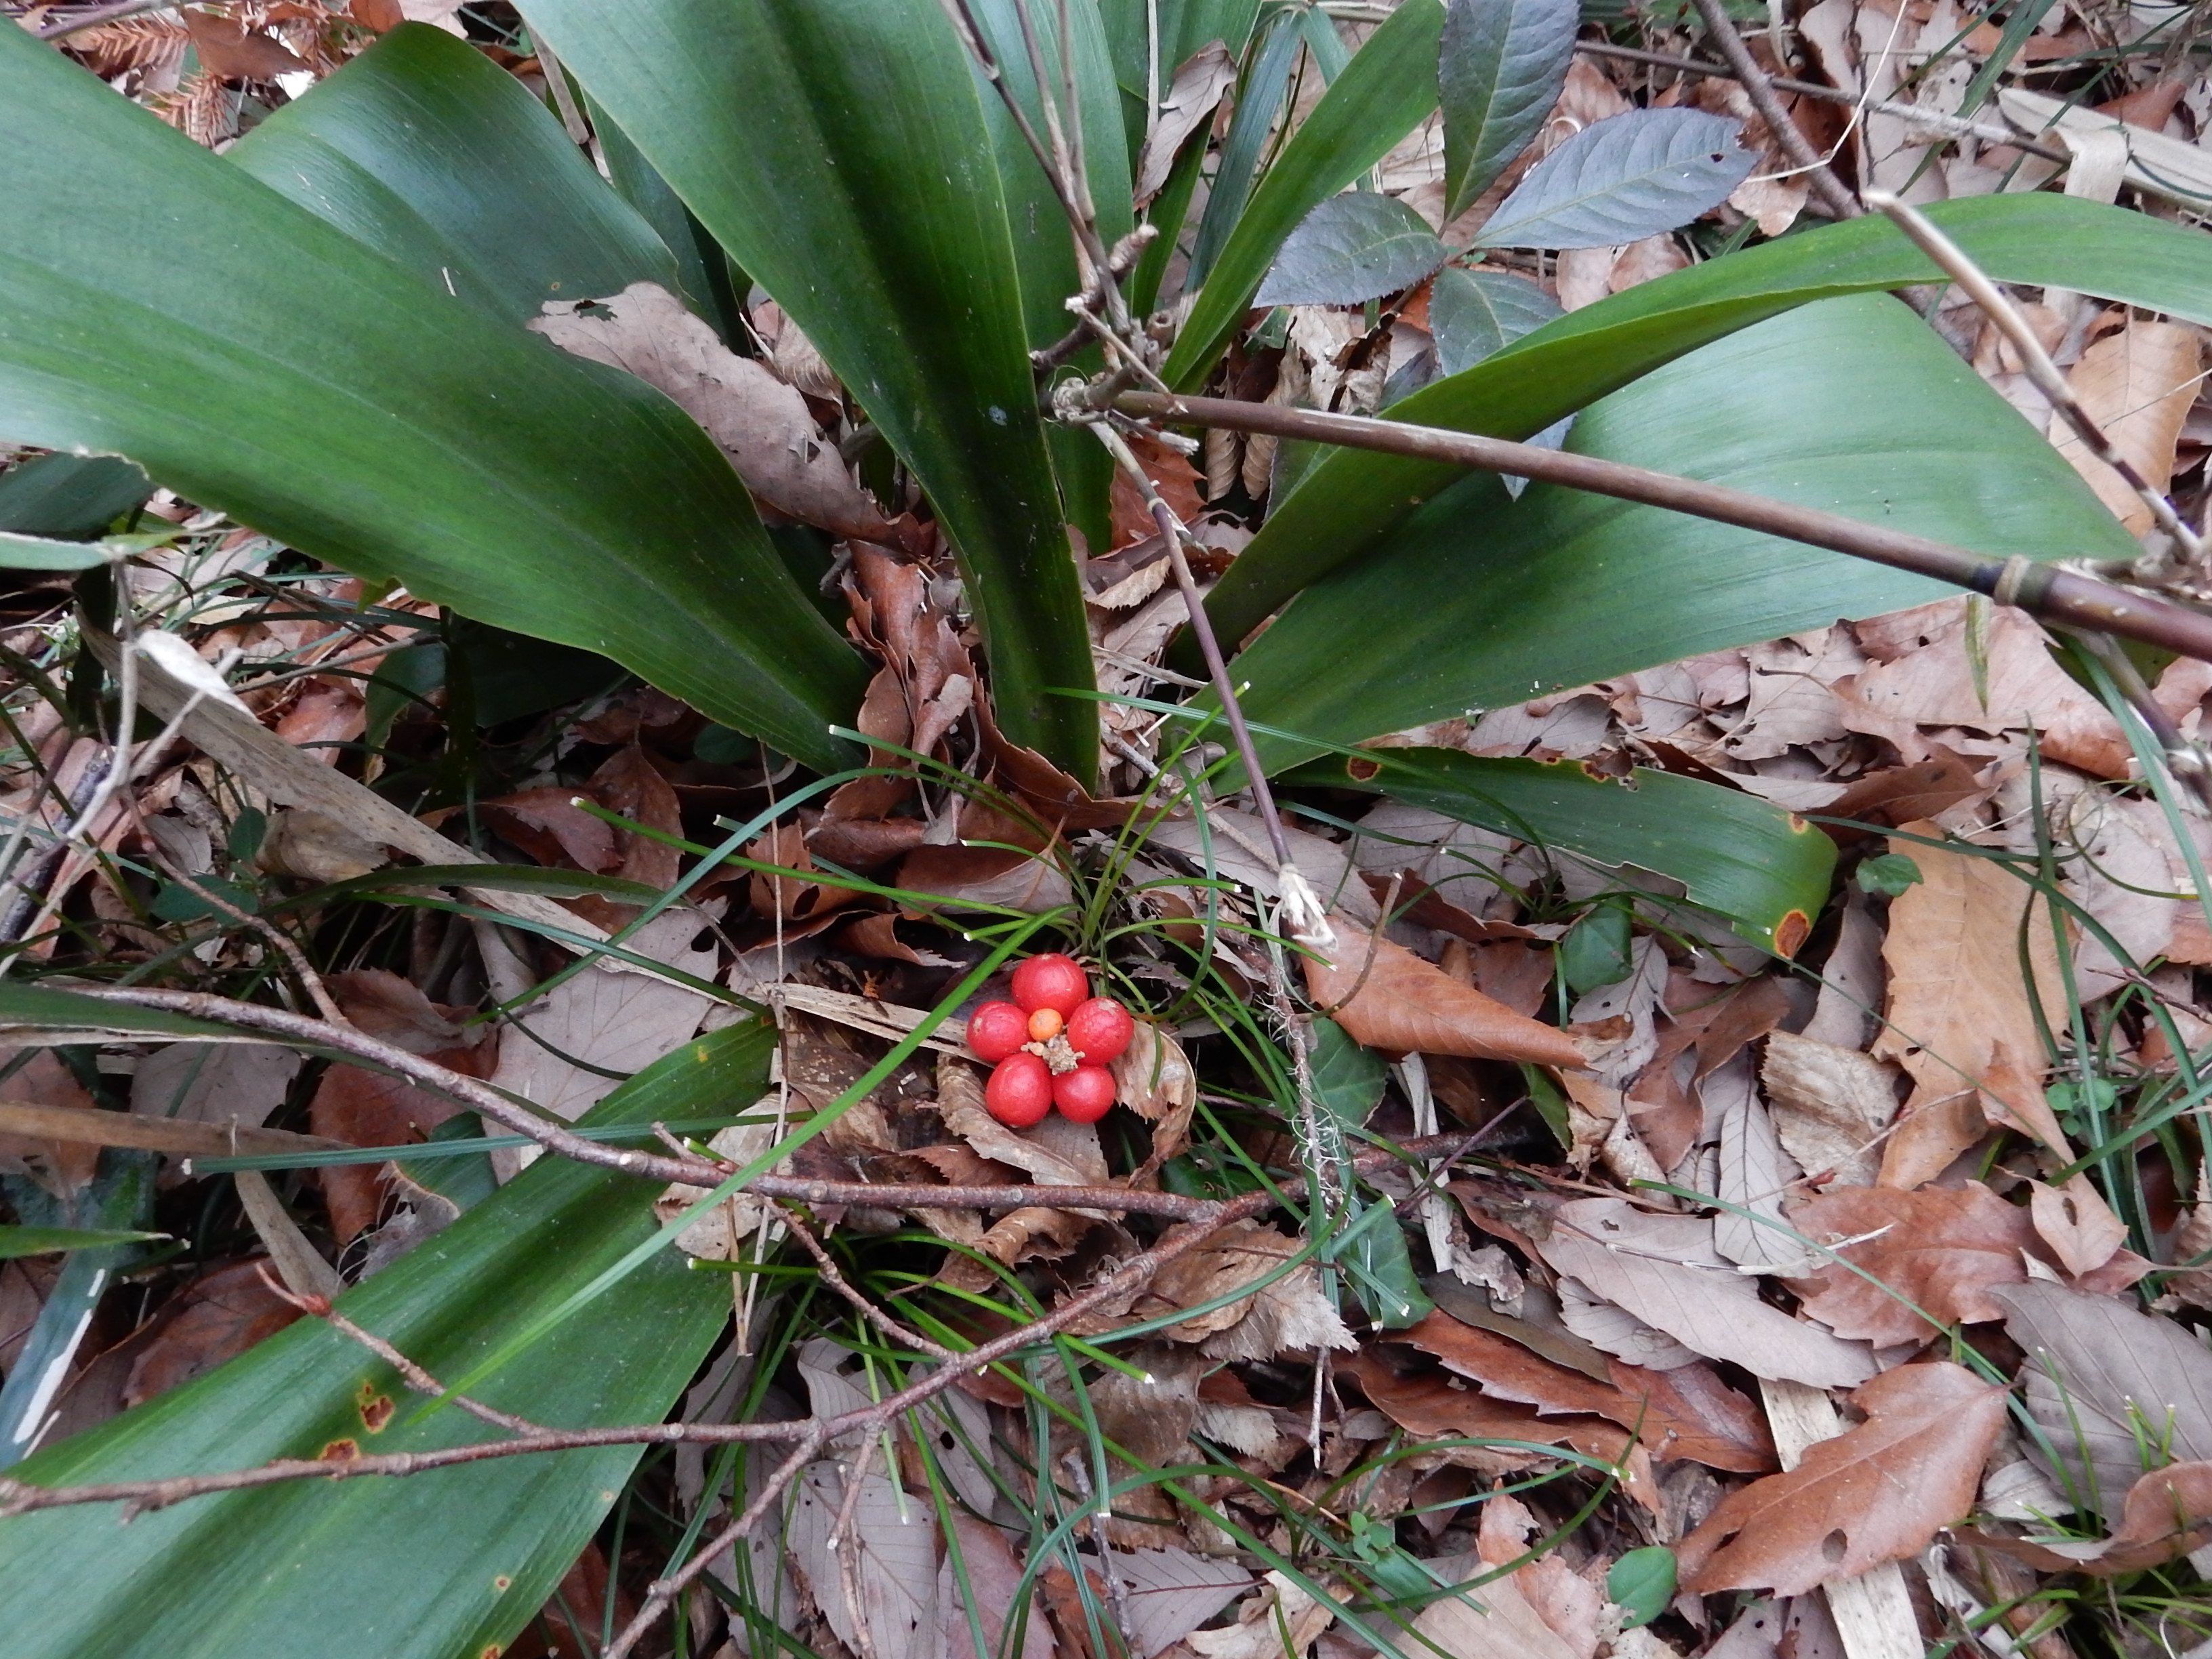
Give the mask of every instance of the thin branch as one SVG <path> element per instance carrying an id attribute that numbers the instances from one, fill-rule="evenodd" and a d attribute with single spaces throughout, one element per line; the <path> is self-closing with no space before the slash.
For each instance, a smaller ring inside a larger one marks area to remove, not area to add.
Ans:
<path id="1" fill-rule="evenodd" d="M 1323 908 L 1296 864 L 1224 659 L 1184 553 L 1185 528 L 1162 498 L 1127 444 L 1103 419 L 1088 424 L 1144 497 L 1161 537 L 1216 694 L 1219 698 L 1255 806 L 1268 835 L 1278 868 L 1279 893 L 1285 920 L 1295 939 L 1326 951 L 1334 941 Z M 1159 394 L 1127 394 L 1157 398 Z"/>
<path id="2" fill-rule="evenodd" d="M 1810 143 L 1780 102 L 1772 82 L 1737 32 L 1722 0 L 1693 0 L 1709 36 L 1728 62 L 1773 138 L 1833 217 L 1844 220 L 1860 216 L 1864 210 Z"/>
<path id="3" fill-rule="evenodd" d="M 1984 143 L 2007 146 L 2061 165 L 2071 162 L 2070 152 L 2008 131 L 1893 100 L 1864 100 L 1862 96 L 1835 88 L 1782 76 L 1768 76 L 1768 84 L 1778 93 L 1854 108 L 1862 106 L 1869 112 L 1887 115 L 1956 138 L 1971 137 Z M 1638 64 L 1686 75 L 1734 79 L 1736 72 L 1727 65 L 1600 41 L 1577 41 L 1574 50 L 1579 53 Z"/>
<path id="4" fill-rule="evenodd" d="M 823 1279 L 871 1325 L 893 1340 L 944 1361 L 956 1362 L 958 1358 L 954 1352 L 901 1325 L 873 1304 L 844 1278 L 833 1257 L 792 1206 L 782 1206 L 785 1224 L 816 1262 Z"/>
<path id="5" fill-rule="evenodd" d="M 1547 482 L 1745 527 L 1924 575 L 1984 594 L 2057 624 L 2097 629 L 2212 661 L 2212 617 L 2173 604 L 2020 556 L 1996 559 L 1947 544 L 1725 487 L 1595 458 L 1465 433 L 1372 417 L 1341 416 L 1235 400 L 1124 392 L 1111 404 L 1125 414 L 1186 424 L 1310 440 Z"/>

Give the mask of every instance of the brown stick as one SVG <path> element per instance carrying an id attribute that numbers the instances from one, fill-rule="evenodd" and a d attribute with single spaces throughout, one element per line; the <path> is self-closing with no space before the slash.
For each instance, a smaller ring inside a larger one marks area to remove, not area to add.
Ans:
<path id="1" fill-rule="evenodd" d="M 1834 218 L 1847 219 L 1858 216 L 1864 211 L 1811 145 L 1780 102 L 1772 82 L 1737 32 L 1721 0 L 1693 0 L 1711 40 L 1726 59 L 1774 139 L 1795 167 L 1805 174 L 1811 190 Z"/>
<path id="2" fill-rule="evenodd" d="M 1123 413 L 1182 423 L 1304 439 L 1533 478 L 1738 526 L 1927 576 L 1984 594 L 2050 622 L 2104 631 L 2212 661 L 2212 617 L 2016 556 L 2002 560 L 1933 540 L 1731 489 L 1595 458 L 1469 434 L 1376 418 L 1334 415 L 1227 399 L 1125 392 L 1113 402 Z"/>
<path id="3" fill-rule="evenodd" d="M 189 1156 L 279 1155 L 347 1149 L 343 1141 L 268 1128 L 0 1100 L 0 1132 L 74 1144 L 126 1147 Z"/>

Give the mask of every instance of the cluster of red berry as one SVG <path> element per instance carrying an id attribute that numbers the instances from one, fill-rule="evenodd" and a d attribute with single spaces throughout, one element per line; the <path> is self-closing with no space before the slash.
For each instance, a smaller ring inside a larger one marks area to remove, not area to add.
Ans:
<path id="1" fill-rule="evenodd" d="M 968 1020 L 968 1044 L 981 1058 L 995 1064 L 986 1087 L 986 1104 L 994 1119 L 1012 1127 L 1036 1125 L 1056 1103 L 1065 1116 L 1079 1124 L 1097 1121 L 1112 1107 L 1117 1091 L 1107 1064 L 1124 1052 L 1133 1035 L 1133 1020 L 1126 1007 L 1109 997 L 1091 997 L 1088 978 L 1077 963 L 1065 955 L 1049 952 L 1020 963 L 1011 977 L 1014 1001 L 982 1003 Z"/>

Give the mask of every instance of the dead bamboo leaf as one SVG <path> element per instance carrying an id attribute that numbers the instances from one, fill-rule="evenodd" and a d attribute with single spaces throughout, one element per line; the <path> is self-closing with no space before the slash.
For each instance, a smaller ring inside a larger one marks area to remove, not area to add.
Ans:
<path id="1" fill-rule="evenodd" d="M 1899 1366 L 1869 1382 L 1852 1396 L 1866 1420 L 1838 1437 L 1811 1445 L 1796 1469 L 1765 1478 L 1730 1495 L 1684 1542 L 1680 1552 L 1686 1584 L 1699 1594 L 1756 1587 L 1793 1595 L 1863 1574 L 1878 1565 L 1918 1553 L 1940 1528 L 1960 1520 L 1972 1508 L 1984 1460 L 2004 1423 L 2006 1391 L 1947 1361 Z"/>
<path id="2" fill-rule="evenodd" d="M 1310 999 L 1364 1046 L 1395 1052 L 1419 1051 L 1474 1058 L 1525 1061 L 1576 1070 L 1585 1064 L 1581 1050 L 1565 1032 L 1515 1012 L 1406 950 L 1334 911 L 1329 916 L 1338 940 L 1329 957 L 1309 956 L 1302 960 Z"/>

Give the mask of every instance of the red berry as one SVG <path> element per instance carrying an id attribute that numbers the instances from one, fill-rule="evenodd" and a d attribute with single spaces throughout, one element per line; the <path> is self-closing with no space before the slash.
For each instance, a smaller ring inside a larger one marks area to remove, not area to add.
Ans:
<path id="1" fill-rule="evenodd" d="M 1065 1034 L 1069 1043 L 1086 1062 L 1103 1065 L 1118 1057 L 1126 1049 L 1133 1035 L 1133 1019 L 1123 1006 L 1111 999 L 1101 997 L 1090 1000 L 1079 1006 L 1067 1019 Z"/>
<path id="2" fill-rule="evenodd" d="M 1028 1014 L 1011 1002 L 994 1001 L 980 1005 L 968 1018 L 967 1038 L 969 1047 L 985 1061 L 996 1063 L 1018 1052 L 1029 1041 Z"/>
<path id="3" fill-rule="evenodd" d="M 1079 965 L 1066 955 L 1048 953 L 1027 958 L 1015 968 L 1012 977 L 1013 999 L 1023 1009 L 1032 1013 L 1049 1007 L 1065 1017 L 1090 996 L 1088 980 Z"/>
<path id="4" fill-rule="evenodd" d="M 1018 1052 L 999 1062 L 991 1074 L 985 1090 L 986 1106 L 994 1118 L 1010 1127 L 1029 1127 L 1041 1121 L 1054 1103 L 1054 1079 L 1043 1060 L 1035 1054 Z"/>
<path id="5" fill-rule="evenodd" d="M 1085 1064 L 1052 1079 L 1053 1099 L 1066 1117 L 1077 1123 L 1092 1123 L 1103 1117 L 1116 1101 L 1116 1088 L 1112 1074 L 1102 1066 Z"/>

